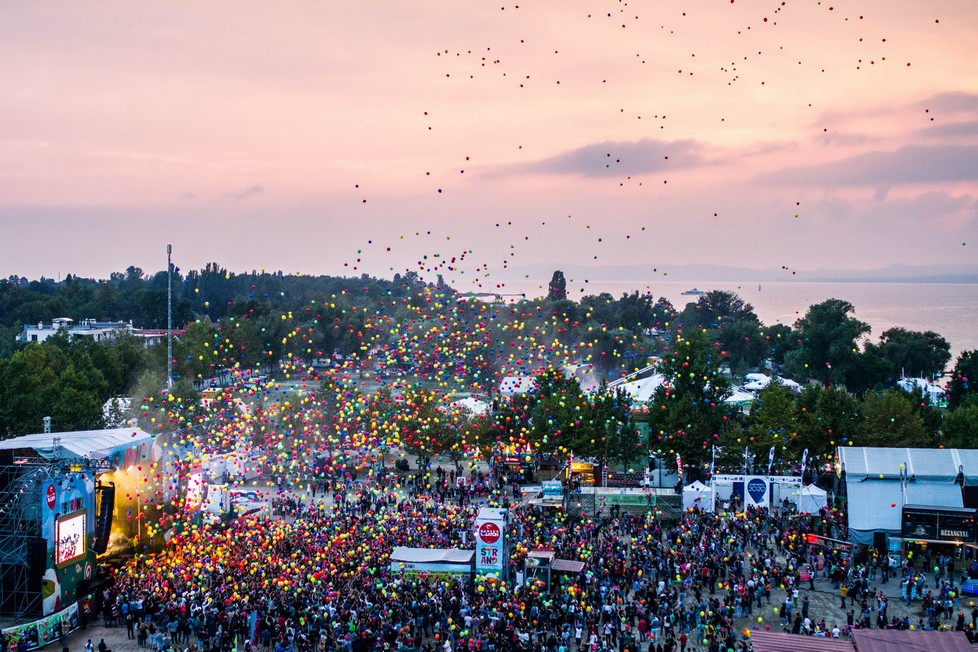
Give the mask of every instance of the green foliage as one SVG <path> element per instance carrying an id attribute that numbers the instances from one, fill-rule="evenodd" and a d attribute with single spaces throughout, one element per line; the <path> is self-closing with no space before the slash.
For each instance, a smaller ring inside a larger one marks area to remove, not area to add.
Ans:
<path id="1" fill-rule="evenodd" d="M 701 329 L 683 330 L 668 355 L 661 360 L 660 372 L 665 376 L 666 382 L 656 390 L 650 402 L 649 424 L 650 436 L 667 456 L 667 463 L 675 467 L 675 453 L 681 454 L 685 466 L 693 467 L 708 459 L 710 447 L 730 430 L 729 411 L 723 402 L 729 391 L 729 384 L 720 371 L 722 360 L 716 345 L 710 342 L 707 332 Z"/>
<path id="2" fill-rule="evenodd" d="M 836 446 L 846 445 L 855 440 L 856 435 L 861 416 L 861 403 L 843 388 L 833 386 L 827 387 L 809 385 L 804 388 L 797 399 L 799 422 L 799 435 L 796 448 L 803 450 L 807 448 L 811 457 L 816 458 L 822 456 L 832 457 Z"/>
<path id="3" fill-rule="evenodd" d="M 0 435 L 6 437 L 41 432 L 43 416 L 52 416 L 52 428 L 56 431 L 83 430 L 99 428 L 103 425 L 102 405 L 107 393 L 107 384 L 103 375 L 93 364 L 90 355 L 81 347 L 74 348 L 62 338 L 53 338 L 47 343 L 30 345 L 16 352 L 7 360 L 0 360 Z"/>
<path id="4" fill-rule="evenodd" d="M 905 375 L 926 378 L 931 378 L 942 374 L 951 358 L 949 341 L 933 331 L 917 332 L 898 327 L 894 327 L 883 332 L 880 338 L 879 353 L 889 363 L 891 380 Z"/>
<path id="5" fill-rule="evenodd" d="M 775 447 L 777 457 L 794 458 L 800 451 L 797 442 L 800 422 L 794 396 L 790 390 L 779 383 L 775 379 L 758 395 L 757 400 L 752 407 L 748 420 L 749 447 L 758 459 L 766 458 L 771 446 Z"/>
<path id="6" fill-rule="evenodd" d="M 864 400 L 861 419 L 858 429 L 858 444 L 864 446 L 907 447 L 926 447 L 933 444 L 933 439 L 905 393 L 899 390 L 891 390 L 880 393 L 868 393 Z"/>
<path id="7" fill-rule="evenodd" d="M 978 403 L 962 406 L 950 412 L 944 417 L 942 427 L 942 436 L 939 442 L 946 448 L 978 448 Z"/>
<path id="8" fill-rule="evenodd" d="M 785 363 L 785 355 L 794 350 L 800 345 L 793 330 L 788 326 L 781 323 L 766 327 L 761 334 L 764 338 L 766 347 L 766 356 L 770 358 L 775 364 L 782 365 Z"/>
<path id="9" fill-rule="evenodd" d="M 804 317 L 797 322 L 795 327 L 800 343 L 799 348 L 787 355 L 785 360 L 786 374 L 790 377 L 801 379 L 813 378 L 819 380 L 826 386 L 839 383 L 847 385 L 859 363 L 858 340 L 871 331 L 869 325 L 848 315 L 855 309 L 849 302 L 838 299 L 830 299 L 821 303 L 811 306 Z"/>
<path id="10" fill-rule="evenodd" d="M 948 403 L 951 408 L 955 408 L 962 404 L 968 397 L 978 395 L 978 350 L 964 351 L 958 358 L 948 386 Z"/>
<path id="11" fill-rule="evenodd" d="M 550 301 L 561 301 L 567 299 L 566 280 L 562 271 L 557 270 L 553 273 L 552 278 L 549 284 L 547 299 Z"/>

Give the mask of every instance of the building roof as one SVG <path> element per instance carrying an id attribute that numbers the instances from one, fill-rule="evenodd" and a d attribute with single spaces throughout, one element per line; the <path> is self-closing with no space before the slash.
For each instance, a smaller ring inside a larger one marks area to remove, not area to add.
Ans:
<path id="1" fill-rule="evenodd" d="M 117 451 L 147 441 L 153 441 L 153 436 L 137 427 L 96 430 L 30 434 L 0 441 L 0 450 L 32 450 L 45 459 L 53 459 L 59 457 L 87 457 L 93 459 L 109 457 Z"/>
<path id="2" fill-rule="evenodd" d="M 964 632 L 947 632 L 916 630 L 918 631 L 877 629 L 855 629 L 853 633 L 857 649 L 862 652 L 966 652 L 973 649 Z"/>
<path id="3" fill-rule="evenodd" d="M 787 650 L 794 652 L 856 652 L 853 643 L 845 639 L 836 639 L 766 631 L 751 631 L 751 641 L 754 652 L 783 652 Z M 864 652 L 860 646 L 860 652 Z"/>

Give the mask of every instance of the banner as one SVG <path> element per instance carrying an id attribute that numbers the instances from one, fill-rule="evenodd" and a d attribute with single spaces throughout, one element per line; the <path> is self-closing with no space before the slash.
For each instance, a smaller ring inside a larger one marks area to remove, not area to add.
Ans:
<path id="1" fill-rule="evenodd" d="M 16 652 L 25 652 L 42 647 L 60 640 L 62 633 L 66 636 L 79 627 L 78 618 L 78 604 L 74 603 L 65 609 L 59 612 L 29 623 L 3 629 L 3 633 L 8 639 L 10 643 L 9 649 L 13 649 L 16 642 Z"/>
<path id="2" fill-rule="evenodd" d="M 770 506 L 771 494 L 769 478 L 765 476 L 747 476 L 745 479 L 744 504 L 745 508 L 752 507 L 764 507 L 766 508 Z"/>
<path id="3" fill-rule="evenodd" d="M 476 519 L 474 527 L 476 573 L 481 574 L 492 574 L 502 578 L 504 568 L 505 520 L 501 510 L 487 509 L 483 508 Z"/>

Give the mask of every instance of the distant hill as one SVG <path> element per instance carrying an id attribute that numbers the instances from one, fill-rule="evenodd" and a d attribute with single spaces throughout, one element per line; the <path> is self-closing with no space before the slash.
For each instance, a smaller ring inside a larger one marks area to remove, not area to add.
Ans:
<path id="1" fill-rule="evenodd" d="M 715 265 L 659 265 L 655 273 L 667 272 L 670 281 L 721 281 L 772 282 L 790 280 L 800 280 L 812 282 L 897 283 L 951 283 L 978 284 L 978 265 L 927 265 L 915 266 L 903 264 L 871 269 L 832 269 L 792 270 L 798 273 L 787 279 L 785 270 L 772 268 L 762 269 L 743 267 Z M 527 275 L 538 278 L 549 278 L 553 270 L 560 269 L 569 277 L 588 278 L 593 282 L 610 281 L 636 281 L 647 282 L 650 278 L 650 265 L 609 265 L 589 267 L 548 263 L 512 267 L 510 271 L 513 281 Z M 494 275 L 497 279 L 508 275 L 497 271 Z"/>

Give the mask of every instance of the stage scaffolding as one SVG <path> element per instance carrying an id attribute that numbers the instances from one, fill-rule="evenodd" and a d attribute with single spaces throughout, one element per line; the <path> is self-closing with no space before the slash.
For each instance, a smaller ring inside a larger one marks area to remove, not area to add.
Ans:
<path id="1" fill-rule="evenodd" d="M 38 563 L 42 564 L 41 573 L 47 550 L 47 544 L 42 535 L 42 504 L 41 489 L 43 482 L 61 474 L 61 465 L 38 457 L 18 457 L 16 461 L 0 464 L 0 615 L 19 619 L 41 615 L 42 599 Z"/>

